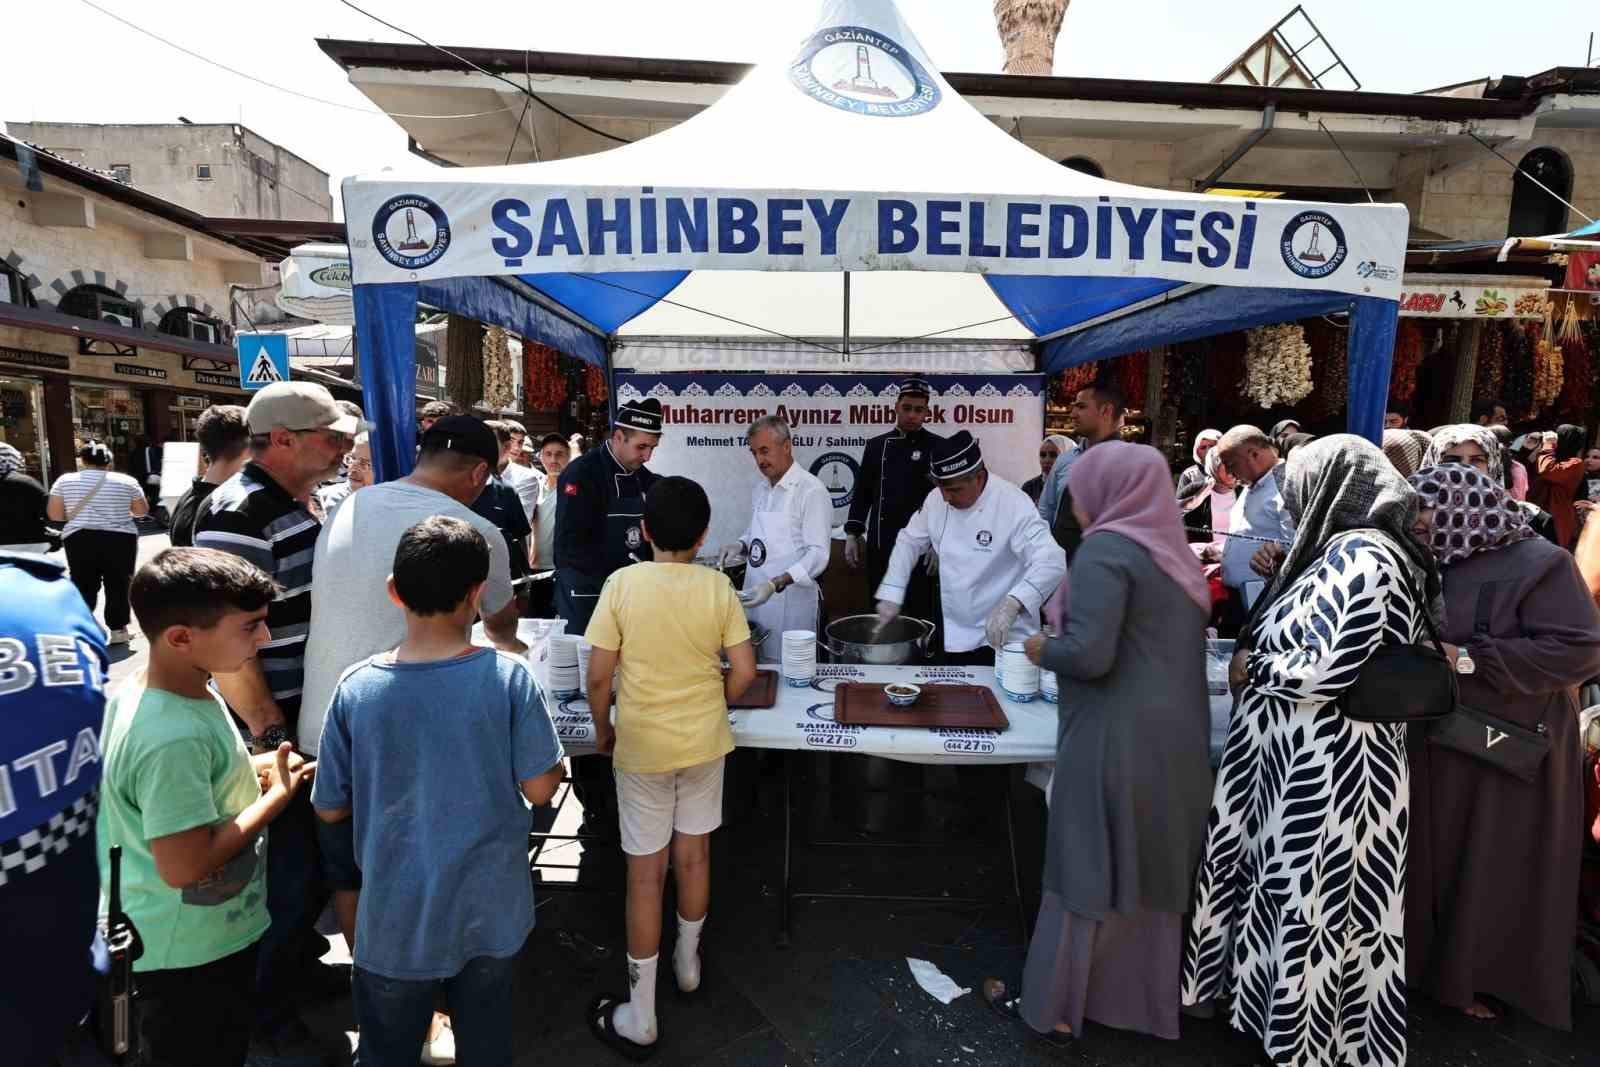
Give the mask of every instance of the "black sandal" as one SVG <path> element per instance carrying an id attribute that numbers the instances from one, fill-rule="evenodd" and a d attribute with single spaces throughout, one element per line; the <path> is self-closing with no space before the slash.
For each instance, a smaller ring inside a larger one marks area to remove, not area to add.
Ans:
<path id="1" fill-rule="evenodd" d="M 617 1033 L 614 1027 L 614 1017 L 616 1010 L 626 1002 L 611 994 L 602 994 L 593 1001 L 589 1007 L 586 1019 L 591 1033 L 604 1044 L 633 1062 L 644 1062 L 652 1058 L 657 1050 L 657 1044 L 643 1045 L 633 1041 Z"/>
<path id="2" fill-rule="evenodd" d="M 1056 1047 L 1064 1047 L 1076 1040 L 1076 1034 L 1053 1029 L 1045 1034 L 1033 1029 L 1020 1014 L 1021 995 L 1007 998 L 1007 985 L 999 979 L 989 978 L 982 982 L 980 988 L 982 997 L 990 1009 L 1003 1018 L 1022 1026 L 1028 1034 L 1043 1042 Z"/>

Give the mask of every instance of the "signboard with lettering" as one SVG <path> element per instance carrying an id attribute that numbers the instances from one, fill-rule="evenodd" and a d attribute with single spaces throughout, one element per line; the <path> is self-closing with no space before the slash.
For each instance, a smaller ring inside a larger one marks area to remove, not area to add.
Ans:
<path id="1" fill-rule="evenodd" d="M 1545 289 L 1491 285 L 1431 285 L 1417 286 L 1407 283 L 1401 293 L 1399 315 L 1409 317 L 1465 319 L 1479 318 L 1530 319 L 1543 318 L 1549 298 Z"/>

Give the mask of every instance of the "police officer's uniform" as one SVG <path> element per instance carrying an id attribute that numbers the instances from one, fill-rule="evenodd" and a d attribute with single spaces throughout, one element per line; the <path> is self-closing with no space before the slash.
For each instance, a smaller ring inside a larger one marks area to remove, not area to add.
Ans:
<path id="1" fill-rule="evenodd" d="M 643 498 L 659 477 L 644 467 L 629 472 L 611 453 L 609 441 L 572 461 L 559 475 L 554 550 L 556 611 L 567 623 L 567 633 L 580 635 L 586 630 L 606 578 L 621 567 L 653 558 L 650 546 L 642 536 Z M 663 429 L 660 401 L 650 398 L 623 405 L 615 416 L 614 427 L 659 435 Z"/>
<path id="2" fill-rule="evenodd" d="M 922 427 L 909 435 L 896 427 L 866 442 L 847 521 L 844 526 L 845 534 L 865 537 L 868 588 L 875 591 L 882 581 L 898 535 L 921 506 L 931 487 L 930 464 L 934 448 L 945 438 Z M 934 602 L 932 582 L 921 562 L 916 566 L 904 613 L 928 620 Z M 918 394 L 931 398 L 931 387 L 924 378 L 908 378 L 900 383 L 899 395 Z"/>

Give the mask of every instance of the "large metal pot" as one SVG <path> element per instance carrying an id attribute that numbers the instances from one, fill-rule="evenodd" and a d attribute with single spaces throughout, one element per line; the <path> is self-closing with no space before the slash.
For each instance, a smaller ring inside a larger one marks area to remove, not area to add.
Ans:
<path id="1" fill-rule="evenodd" d="M 881 628 L 878 617 L 872 613 L 843 617 L 830 623 L 819 643 L 829 652 L 834 662 L 855 664 L 900 665 L 932 654 L 929 644 L 935 629 L 934 625 L 924 620 L 901 616 Z"/>

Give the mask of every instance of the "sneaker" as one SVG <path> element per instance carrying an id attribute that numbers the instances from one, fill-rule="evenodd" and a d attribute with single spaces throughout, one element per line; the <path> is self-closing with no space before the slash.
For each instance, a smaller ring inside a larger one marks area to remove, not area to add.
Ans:
<path id="1" fill-rule="evenodd" d="M 124 627 L 111 630 L 108 635 L 107 642 L 110 645 L 126 645 L 131 643 L 131 635 L 128 629 Z"/>

